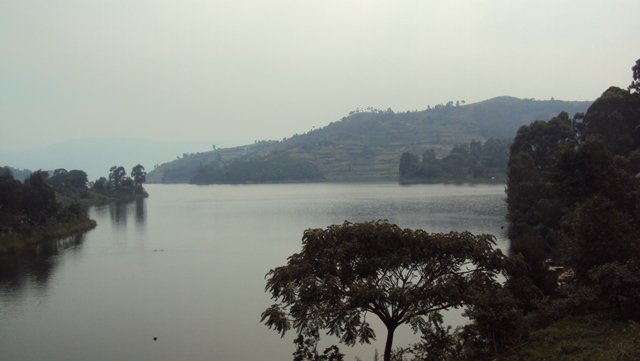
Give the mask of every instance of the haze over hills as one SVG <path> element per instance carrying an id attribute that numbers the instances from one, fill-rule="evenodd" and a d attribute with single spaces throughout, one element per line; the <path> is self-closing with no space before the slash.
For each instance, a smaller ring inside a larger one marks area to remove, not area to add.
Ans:
<path id="1" fill-rule="evenodd" d="M 15 168 L 35 170 L 53 170 L 59 168 L 84 170 L 88 175 L 90 180 L 107 175 L 110 167 L 114 165 L 123 165 L 129 173 L 131 168 L 137 164 L 142 164 L 147 170 L 152 169 L 154 165 L 161 163 L 189 151 L 200 151 L 212 149 L 212 142 L 198 141 L 163 141 L 110 137 L 71 140 L 37 148 L 20 150 L 10 149 L 1 149 L 0 154 L 0 166 L 10 166 Z"/>
<path id="2" fill-rule="evenodd" d="M 433 148 L 438 156 L 444 156 L 454 145 L 475 140 L 484 141 L 490 138 L 512 138 L 519 127 L 539 119 L 549 119 L 564 110 L 571 115 L 578 112 L 585 112 L 591 101 L 570 101 L 522 99 L 504 96 L 476 103 L 464 105 L 450 103 L 421 111 L 396 113 L 389 109 L 385 111 L 372 109 L 353 112 L 348 116 L 321 128 L 278 141 L 264 141 L 238 147 L 218 149 L 206 152 L 186 154 L 180 158 L 161 165 L 149 172 L 147 178 L 149 182 L 182 183 L 228 183 L 315 180 L 340 181 L 397 180 L 399 159 L 403 152 L 408 151 L 418 154 Z M 309 170 L 306 174 L 300 174 L 300 169 Z"/>

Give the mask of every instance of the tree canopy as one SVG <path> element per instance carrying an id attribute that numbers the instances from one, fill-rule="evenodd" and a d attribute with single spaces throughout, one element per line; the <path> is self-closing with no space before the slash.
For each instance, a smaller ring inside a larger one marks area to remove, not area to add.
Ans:
<path id="1" fill-rule="evenodd" d="M 142 185 L 146 180 L 146 173 L 145 168 L 139 164 L 132 168 L 131 173 L 131 177 L 127 176 L 125 168 L 121 166 L 112 166 L 109 171 L 108 178 L 101 177 L 93 183 L 92 188 L 95 191 L 106 194 L 115 195 L 131 195 L 138 194 L 144 195 L 146 193 Z"/>
<path id="2" fill-rule="evenodd" d="M 504 270 L 505 258 L 499 250 L 494 249 L 494 237 L 490 235 L 474 235 L 468 232 L 428 233 L 423 230 L 403 229 L 386 221 L 358 223 L 347 222 L 322 229 L 309 229 L 304 232 L 302 252 L 291 255 L 286 265 L 272 269 L 267 275 L 266 289 L 277 302 L 262 313 L 262 322 L 282 334 L 293 328 L 300 335 L 317 337 L 318 331 L 323 330 L 340 338 L 344 344 L 353 345 L 357 342 L 368 343 L 377 336 L 367 321 L 367 314 L 375 314 L 388 330 L 384 355 L 384 361 L 390 361 L 394 331 L 400 325 L 409 323 L 416 328 L 426 325 L 429 318 L 443 310 L 468 304 L 475 295 L 496 284 L 496 275 Z"/>
<path id="3" fill-rule="evenodd" d="M 632 68 L 633 80 L 631 84 L 629 86 L 629 90 L 632 90 L 636 92 L 636 93 L 640 92 L 640 59 L 638 59 L 635 64 Z"/>
<path id="4" fill-rule="evenodd" d="M 473 141 L 469 143 L 455 145 L 445 157 L 438 159 L 434 149 L 429 149 L 424 152 L 421 157 L 409 152 L 402 153 L 399 164 L 399 180 L 404 183 L 422 182 L 431 183 L 446 181 L 489 181 L 495 179 L 504 179 L 507 167 L 510 140 L 504 139 L 495 139 L 491 138 L 484 143 Z"/>
<path id="5" fill-rule="evenodd" d="M 557 288 L 556 275 L 547 271 L 545 260 L 550 259 L 572 269 L 581 285 L 591 286 L 592 292 L 604 302 L 606 298 L 635 289 L 636 295 L 624 297 L 624 301 L 609 302 L 605 307 L 614 306 L 626 314 L 640 314 L 640 308 L 627 309 L 627 305 L 633 304 L 640 299 L 640 284 L 631 279 L 640 269 L 637 261 L 640 257 L 640 176 L 640 96 L 623 89 L 611 87 L 596 100 L 584 116 L 579 114 L 571 120 L 565 112 L 547 122 L 537 121 L 520 129 L 511 148 L 507 189 L 508 218 L 510 222 L 509 235 L 512 253 L 522 255 L 529 266 L 528 276 L 544 294 L 553 295 Z M 611 285 L 601 292 L 602 280 Z M 605 269 L 610 271 L 606 278 L 599 279 Z"/>
<path id="6" fill-rule="evenodd" d="M 323 175 L 314 163 L 303 159 L 297 159 L 284 155 L 279 155 L 274 157 L 262 158 L 247 160 L 235 160 L 228 163 L 222 164 L 217 163 L 205 166 L 201 166 L 197 173 L 191 180 L 192 183 L 199 184 L 234 183 L 258 183 L 292 181 L 317 181 L 325 179 Z"/>

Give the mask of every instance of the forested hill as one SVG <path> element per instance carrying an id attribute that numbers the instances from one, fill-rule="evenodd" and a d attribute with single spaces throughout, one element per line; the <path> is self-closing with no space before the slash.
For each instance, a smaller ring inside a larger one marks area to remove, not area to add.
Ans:
<path id="1" fill-rule="evenodd" d="M 397 180 L 399 160 L 403 152 L 421 154 L 428 149 L 434 149 L 437 156 L 444 156 L 455 144 L 466 143 L 473 140 L 484 141 L 490 138 L 513 138 L 520 126 L 539 119 L 547 119 L 565 111 L 570 114 L 585 112 L 591 103 L 587 101 L 569 101 L 520 99 L 512 97 L 498 97 L 481 102 L 464 105 L 450 103 L 419 111 L 396 113 L 391 110 L 378 110 L 356 111 L 345 117 L 322 128 L 278 141 L 264 141 L 245 146 L 221 149 L 203 153 L 187 154 L 171 162 L 160 165 L 148 174 L 147 180 L 151 182 L 180 183 L 226 183 L 330 180 L 335 181 Z M 287 170 L 295 170 L 295 175 L 290 177 Z M 251 169 L 260 169 L 260 174 L 253 174 Z"/>

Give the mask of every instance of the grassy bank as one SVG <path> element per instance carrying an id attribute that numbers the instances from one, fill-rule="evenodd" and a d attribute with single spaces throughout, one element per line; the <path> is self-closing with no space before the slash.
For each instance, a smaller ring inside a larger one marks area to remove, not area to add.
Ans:
<path id="1" fill-rule="evenodd" d="M 501 360 L 510 361 L 520 360 L 541 361 L 574 361 L 583 360 L 602 361 L 615 360 L 626 361 L 637 360 L 640 355 L 640 344 L 636 341 L 640 339 L 640 326 L 636 323 L 625 321 L 608 319 L 605 317 L 585 316 L 583 317 L 570 317 L 554 323 L 547 327 L 532 333 L 528 342 L 513 354 L 504 356 Z"/>
<path id="2" fill-rule="evenodd" d="M 34 227 L 25 227 L 7 234 L 0 235 L 0 255 L 14 254 L 36 246 L 41 243 L 63 238 L 87 231 L 96 227 L 96 222 L 85 215 L 74 220 L 58 221 L 52 221 L 45 224 Z"/>

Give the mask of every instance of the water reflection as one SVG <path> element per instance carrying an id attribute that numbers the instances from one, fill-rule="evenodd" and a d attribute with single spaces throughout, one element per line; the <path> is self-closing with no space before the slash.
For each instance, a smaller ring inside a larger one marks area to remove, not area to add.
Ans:
<path id="1" fill-rule="evenodd" d="M 135 217 L 137 224 L 145 224 L 147 215 L 146 210 L 146 200 L 144 199 L 139 199 L 135 201 Z"/>
<path id="2" fill-rule="evenodd" d="M 0 294 L 6 296 L 11 295 L 17 297 L 25 290 L 32 290 L 45 291 L 50 279 L 56 270 L 63 257 L 59 257 L 63 252 L 68 254 L 81 251 L 85 238 L 85 232 L 74 236 L 42 243 L 35 248 L 16 255 L 0 257 Z M 113 226 L 120 229 L 126 229 L 128 218 L 133 218 L 137 230 L 144 230 L 147 214 L 145 198 L 134 201 L 117 203 L 92 208 L 90 212 L 94 212 L 95 218 L 101 219 L 110 218 Z M 100 224 L 98 226 L 106 226 L 109 224 Z"/>
<path id="3" fill-rule="evenodd" d="M 107 208 L 112 224 L 119 228 L 126 228 L 129 218 L 132 218 L 137 226 L 143 226 L 146 222 L 147 217 L 146 204 L 146 199 L 139 199 L 134 201 L 122 202 L 113 203 L 103 207 L 99 210 L 95 210 L 102 215 L 105 211 L 105 207 Z"/>
<path id="4" fill-rule="evenodd" d="M 109 205 L 109 211 L 112 223 L 113 224 L 120 228 L 126 227 L 128 212 L 128 202 L 126 203 L 115 203 Z"/>
<path id="5" fill-rule="evenodd" d="M 293 338 L 284 340 L 258 322 L 260 313 L 272 302 L 264 292 L 264 274 L 270 269 L 285 262 L 287 256 L 300 250 L 300 238 L 305 228 L 323 227 L 346 220 L 357 221 L 385 218 L 404 227 L 423 228 L 433 231 L 469 229 L 477 233 L 497 233 L 504 222 L 504 195 L 502 187 L 400 186 L 393 184 L 303 184 L 293 185 L 212 186 L 150 185 L 151 199 L 89 208 L 89 214 L 99 225 L 85 237 L 57 242 L 43 247 L 31 256 L 7 263 L 0 258 L 0 359 L 65 361 L 86 360 L 107 361 L 116 359 L 165 360 L 188 359 L 194 361 L 216 359 L 230 361 L 291 359 Z M 356 349 L 343 349 L 350 355 L 345 359 L 372 359 L 374 348 L 381 349 L 383 341 Z M 397 331 L 398 345 L 415 340 L 409 328 Z"/>
<path id="6" fill-rule="evenodd" d="M 85 238 L 85 234 L 79 234 L 74 236 L 50 242 L 45 243 L 32 250 L 17 255 L 7 256 L 0 258 L 0 291 L 3 294 L 18 293 L 25 289 L 37 289 L 42 290 L 46 289 L 47 284 L 59 263 L 58 255 L 64 251 L 70 249 L 79 250 L 83 243 Z"/>

